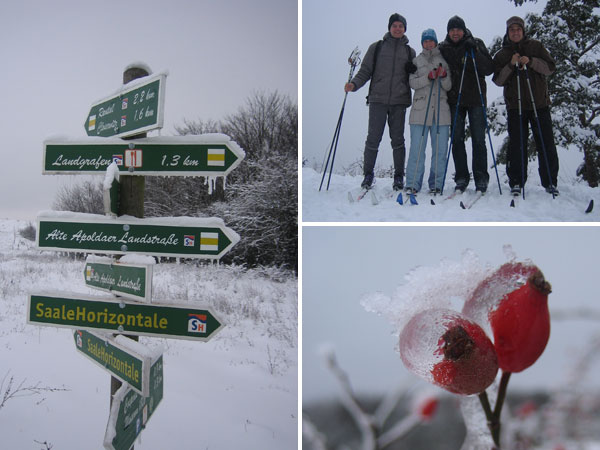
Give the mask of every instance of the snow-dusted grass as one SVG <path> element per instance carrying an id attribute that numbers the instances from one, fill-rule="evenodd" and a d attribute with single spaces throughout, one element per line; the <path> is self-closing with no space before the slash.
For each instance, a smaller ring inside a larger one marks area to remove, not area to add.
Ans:
<path id="1" fill-rule="evenodd" d="M 154 267 L 153 301 L 163 303 L 202 304 L 212 307 L 227 325 L 207 343 L 170 339 L 141 337 L 140 342 L 153 348 L 164 347 L 164 398 L 142 433 L 135 449 L 205 449 L 251 448 L 270 449 L 295 448 L 297 444 L 297 375 L 298 371 L 297 342 L 297 279 L 292 275 L 273 270 L 250 270 L 213 264 L 160 263 Z M 26 325 L 27 294 L 43 291 L 74 292 L 95 295 L 105 295 L 86 287 L 83 276 L 84 261 L 68 255 L 36 250 L 33 243 L 20 237 L 18 231 L 27 223 L 3 219 L 0 223 L 0 396 L 0 403 L 10 379 L 26 388 L 37 386 L 37 390 L 23 391 L 27 396 L 9 399 L 0 410 L 1 448 L 38 450 L 44 440 L 58 449 L 101 448 L 109 411 L 110 374 L 76 353 L 71 330 Z"/>

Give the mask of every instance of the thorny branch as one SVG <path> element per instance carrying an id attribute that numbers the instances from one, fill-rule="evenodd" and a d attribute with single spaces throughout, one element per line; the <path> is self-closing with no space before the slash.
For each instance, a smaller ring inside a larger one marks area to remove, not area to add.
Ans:
<path id="1" fill-rule="evenodd" d="M 33 385 L 25 385 L 27 379 L 23 379 L 20 383 L 16 384 L 14 376 L 10 375 L 10 371 L 8 371 L 0 384 L 0 410 L 4 407 L 8 400 L 15 398 L 37 395 L 41 394 L 43 392 L 49 392 L 70 391 L 66 388 L 61 388 L 41 386 L 39 381 Z"/>

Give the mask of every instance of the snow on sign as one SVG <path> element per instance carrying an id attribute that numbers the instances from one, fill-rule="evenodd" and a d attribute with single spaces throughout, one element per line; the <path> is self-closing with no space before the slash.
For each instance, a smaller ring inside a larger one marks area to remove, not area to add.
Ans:
<path id="1" fill-rule="evenodd" d="M 127 264 L 118 262 L 106 257 L 106 261 L 98 258 L 88 259 L 85 264 L 84 273 L 85 284 L 93 288 L 113 293 L 136 300 L 144 302 L 149 302 L 151 298 L 152 274 L 152 265 Z"/>
<path id="2" fill-rule="evenodd" d="M 109 418 L 104 439 L 104 448 L 110 450 L 129 450 L 132 446 L 163 397 L 163 361 L 161 355 L 153 364 L 150 370 L 150 391 L 149 396 L 141 396 L 126 384 L 122 385 L 113 397 Z"/>
<path id="3" fill-rule="evenodd" d="M 87 116 L 84 126 L 88 136 L 114 137 L 126 137 L 162 127 L 164 119 L 164 102 L 166 78 L 166 74 L 162 73 L 156 75 L 144 77 L 133 81 L 125 85 L 116 93 L 93 104 Z"/>
<path id="4" fill-rule="evenodd" d="M 219 259 L 239 241 L 239 235 L 225 226 L 222 220 L 217 218 L 196 218 L 186 217 L 138 219 L 130 216 L 113 218 L 100 215 L 58 212 L 49 212 L 38 215 L 38 224 L 37 247 L 42 250 L 49 250 L 111 254 L 127 254 L 131 253 L 158 256 L 166 256 L 211 259 Z"/>
<path id="5" fill-rule="evenodd" d="M 129 141 L 118 139 L 91 138 L 87 140 L 48 140 L 44 141 L 43 174 L 101 174 L 113 161 L 117 164 L 119 172 L 127 172 L 132 175 L 226 176 L 239 165 L 245 157 L 245 153 L 236 142 L 222 134 L 208 134 L 208 135 L 161 137 L 142 138 Z"/>
<path id="6" fill-rule="evenodd" d="M 203 341 L 207 341 L 224 326 L 210 308 L 189 308 L 185 306 L 156 304 L 144 304 L 111 297 L 102 297 L 71 293 L 31 294 L 28 299 L 27 322 L 33 324 L 43 326 L 51 326 L 148 336 Z"/>
<path id="7" fill-rule="evenodd" d="M 94 362 L 104 368 L 121 381 L 127 383 L 142 396 L 150 396 L 150 370 L 151 358 L 139 343 L 124 336 L 110 337 L 83 330 L 75 330 L 74 335 L 76 349 Z M 138 349 L 142 348 L 142 351 L 138 352 L 133 348 Z"/>

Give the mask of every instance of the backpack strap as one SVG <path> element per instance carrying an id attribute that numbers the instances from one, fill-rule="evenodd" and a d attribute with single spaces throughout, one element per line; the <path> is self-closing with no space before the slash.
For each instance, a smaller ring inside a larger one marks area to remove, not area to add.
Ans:
<path id="1" fill-rule="evenodd" d="M 369 102 L 369 97 L 371 93 L 372 87 L 372 79 L 375 72 L 377 61 L 377 59 L 381 50 L 381 45 L 382 47 L 383 40 L 379 40 L 376 45 L 373 63 L 372 75 L 371 76 L 371 81 L 369 84 L 369 90 L 368 94 L 366 98 L 366 103 L 368 106 Z"/>

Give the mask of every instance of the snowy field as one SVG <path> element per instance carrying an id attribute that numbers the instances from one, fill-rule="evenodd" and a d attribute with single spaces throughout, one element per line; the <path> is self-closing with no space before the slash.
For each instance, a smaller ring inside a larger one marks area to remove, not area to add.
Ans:
<path id="1" fill-rule="evenodd" d="M 416 196 L 418 205 L 410 205 L 406 200 L 401 207 L 391 189 L 393 178 L 376 178 L 376 183 L 373 189 L 379 203 L 374 205 L 369 195 L 357 203 L 351 203 L 348 198 L 348 192 L 359 188 L 363 177 L 332 174 L 329 190 L 326 190 L 327 176 L 320 192 L 319 190 L 322 174 L 308 167 L 302 169 L 302 219 L 306 222 L 505 222 L 579 222 L 600 220 L 600 207 L 595 207 L 589 215 L 585 213 L 590 200 L 600 201 L 599 189 L 592 189 L 584 182 L 579 182 L 572 178 L 567 180 L 559 176 L 559 185 L 560 195 L 553 199 L 541 186 L 537 172 L 537 162 L 532 162 L 529 167 L 530 171 L 525 193 L 525 200 L 519 197 L 514 207 L 510 206 L 512 198 L 502 165 L 500 176 L 501 196 L 494 171 L 490 171 L 490 181 L 487 193 L 470 208 L 464 210 L 460 206 L 460 201 L 467 205 L 475 197 L 474 184 L 470 184 L 466 192 L 451 199 L 446 199 L 454 190 L 454 183 L 448 174 L 443 196 L 432 197 L 424 191 Z M 425 186 L 428 172 L 426 167 Z"/>
<path id="2" fill-rule="evenodd" d="M 198 303 L 211 306 L 227 324 L 209 343 L 142 337 L 139 341 L 154 349 L 162 347 L 164 351 L 164 396 L 135 445 L 135 449 L 289 449 L 298 447 L 298 404 L 297 279 L 290 275 L 214 265 L 176 264 L 159 264 L 154 267 L 153 296 L 192 306 Z M 18 231 L 27 223 L 6 219 L 0 222 L 0 447 L 4 449 L 37 449 L 74 450 L 101 448 L 109 414 L 110 374 L 76 351 L 72 330 L 64 329 L 26 325 L 27 294 L 51 290 L 104 295 L 85 286 L 83 275 L 84 260 L 77 260 L 51 252 L 35 250 L 33 243 L 20 237 Z M 5 394 L 19 388 L 23 389 L 2 404 Z"/>

